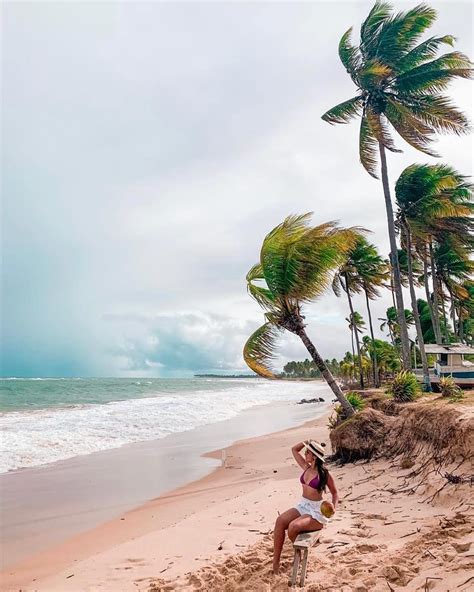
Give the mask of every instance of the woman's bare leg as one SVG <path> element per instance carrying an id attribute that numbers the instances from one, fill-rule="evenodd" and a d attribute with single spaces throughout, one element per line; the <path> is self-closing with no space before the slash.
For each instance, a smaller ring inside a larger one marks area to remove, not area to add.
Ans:
<path id="1" fill-rule="evenodd" d="M 314 519 L 308 514 L 305 514 L 292 520 L 288 526 L 288 535 L 291 541 L 294 542 L 299 534 L 303 532 L 317 531 L 322 529 L 324 525 Z"/>
<path id="2" fill-rule="evenodd" d="M 300 516 L 300 514 L 296 508 L 292 508 L 277 517 L 275 524 L 274 531 L 274 540 L 273 563 L 273 572 L 278 575 L 279 572 L 280 557 L 285 537 L 285 531 L 290 523 Z"/>

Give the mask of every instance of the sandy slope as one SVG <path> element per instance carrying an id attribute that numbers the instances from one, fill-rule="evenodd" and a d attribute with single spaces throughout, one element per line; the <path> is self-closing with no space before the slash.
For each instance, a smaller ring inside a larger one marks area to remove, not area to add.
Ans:
<path id="1" fill-rule="evenodd" d="M 149 590 L 268 591 L 286 590 L 292 552 L 289 544 L 284 549 L 282 575 L 275 577 L 270 572 L 272 543 L 271 530 L 277 514 L 292 506 L 300 496 L 299 469 L 291 458 L 290 445 L 309 437 L 329 442 L 324 418 L 298 428 L 237 443 L 227 451 L 227 467 L 219 469 L 209 476 L 144 506 L 23 564 L 3 577 L 3 590 L 66 592 Z M 306 590 L 312 592 L 327 590 L 341 591 L 438 590 L 464 591 L 473 586 L 474 551 L 471 546 L 473 509 L 472 490 L 468 484 L 450 485 L 429 501 L 445 480 L 442 475 L 433 474 L 413 492 L 416 478 L 403 478 L 413 471 L 387 461 L 375 462 L 331 468 L 338 484 L 342 501 L 334 519 L 322 533 L 320 543 L 311 553 Z"/>

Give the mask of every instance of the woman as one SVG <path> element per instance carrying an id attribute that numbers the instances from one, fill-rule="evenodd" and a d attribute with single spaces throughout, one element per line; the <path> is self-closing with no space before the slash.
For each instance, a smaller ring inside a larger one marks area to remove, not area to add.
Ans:
<path id="1" fill-rule="evenodd" d="M 298 464 L 304 471 L 300 478 L 303 496 L 296 506 L 286 511 L 277 518 L 274 529 L 273 573 L 279 574 L 280 557 L 285 537 L 285 530 L 288 530 L 288 536 L 293 543 L 300 532 L 321 530 L 328 520 L 321 512 L 321 503 L 331 506 L 328 502 L 323 502 L 323 494 L 327 487 L 332 495 L 332 513 L 335 508 L 339 499 L 334 480 L 324 465 L 324 447 L 312 440 L 296 444 L 292 449 L 293 456 Z M 304 457 L 301 452 L 304 448 Z"/>

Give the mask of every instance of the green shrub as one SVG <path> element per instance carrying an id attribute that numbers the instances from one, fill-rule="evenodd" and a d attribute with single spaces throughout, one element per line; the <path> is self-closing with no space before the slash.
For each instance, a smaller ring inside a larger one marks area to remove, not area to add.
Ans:
<path id="1" fill-rule="evenodd" d="M 456 384 L 454 380 L 450 375 L 446 377 L 441 377 L 439 383 L 439 388 L 442 396 L 448 398 L 455 398 L 457 399 L 462 398 L 462 392 L 460 388 Z"/>
<path id="2" fill-rule="evenodd" d="M 400 371 L 395 377 L 387 390 L 388 393 L 392 395 L 395 400 L 402 402 L 413 401 L 421 390 L 421 388 L 414 374 L 408 371 Z"/>
<path id="3" fill-rule="evenodd" d="M 334 409 L 334 413 L 329 417 L 328 424 L 329 429 L 332 430 L 340 424 L 347 419 L 347 418 L 341 405 L 337 404 Z M 353 408 L 356 413 L 365 407 L 365 402 L 361 396 L 357 392 L 351 391 L 346 394 L 346 398 Z"/>
<path id="4" fill-rule="evenodd" d="M 358 393 L 354 391 L 351 391 L 346 394 L 346 398 L 356 412 L 361 410 L 365 405 L 365 401 L 364 400 L 359 393 Z"/>

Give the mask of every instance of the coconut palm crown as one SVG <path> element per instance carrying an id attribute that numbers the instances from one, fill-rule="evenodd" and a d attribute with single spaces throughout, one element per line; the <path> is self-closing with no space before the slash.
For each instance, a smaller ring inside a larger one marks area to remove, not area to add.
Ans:
<path id="1" fill-rule="evenodd" d="M 305 332 L 305 325 L 301 307 L 322 295 L 330 285 L 335 271 L 342 263 L 350 250 L 355 244 L 362 231 L 354 228 L 345 229 L 338 227 L 336 223 L 330 222 L 316 226 L 310 226 L 309 221 L 311 214 L 296 216 L 289 216 L 266 236 L 263 242 L 260 254 L 260 262 L 253 266 L 247 274 L 247 287 L 249 293 L 265 311 L 266 322 L 250 336 L 244 347 L 243 356 L 249 368 L 261 376 L 268 378 L 276 378 L 271 366 L 275 353 L 276 341 L 280 331 L 285 329 L 299 336 L 310 353 L 313 360 L 346 411 L 350 416 L 353 411 L 323 360 Z"/>
<path id="2" fill-rule="evenodd" d="M 321 117 L 330 124 L 345 123 L 356 117 L 361 116 L 359 143 L 360 160 L 363 166 L 372 177 L 377 177 L 377 172 L 379 144 L 390 151 L 397 152 L 390 130 L 390 126 L 410 145 L 426 154 L 437 156 L 429 146 L 436 132 L 463 134 L 469 131 L 468 119 L 442 93 L 451 81 L 457 78 L 471 78 L 473 70 L 469 58 L 461 52 L 453 51 L 437 57 L 438 51 L 443 45 L 453 46 L 455 39 L 452 35 L 432 37 L 418 44 L 420 38 L 436 19 L 436 11 L 425 4 L 421 4 L 406 12 L 393 14 L 390 3 L 377 1 L 361 27 L 359 47 L 352 45 L 350 41 L 352 26 L 342 37 L 339 44 L 339 57 L 359 92 L 350 99 L 333 107 Z"/>

